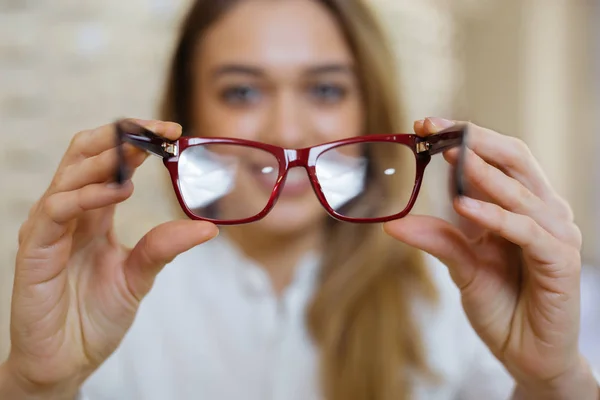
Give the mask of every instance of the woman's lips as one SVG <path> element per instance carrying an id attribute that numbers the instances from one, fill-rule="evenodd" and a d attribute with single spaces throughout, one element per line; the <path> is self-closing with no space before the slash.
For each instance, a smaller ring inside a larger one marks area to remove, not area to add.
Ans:
<path id="1" fill-rule="evenodd" d="M 284 186 L 282 189 L 282 197 L 293 196 L 295 197 L 304 195 L 312 189 L 310 181 L 306 172 L 303 168 L 296 168 L 288 171 L 288 172 Z"/>

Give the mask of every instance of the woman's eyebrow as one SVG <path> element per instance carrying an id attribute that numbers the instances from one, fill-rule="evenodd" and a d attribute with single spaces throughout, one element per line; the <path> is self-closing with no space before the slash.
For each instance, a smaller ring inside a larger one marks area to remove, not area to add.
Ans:
<path id="1" fill-rule="evenodd" d="M 230 64 L 225 64 L 217 67 L 213 70 L 212 75 L 215 78 L 226 75 L 245 75 L 260 78 L 265 76 L 266 72 L 261 68 L 256 66 L 245 64 L 232 63 Z M 302 73 L 306 76 L 311 76 L 332 73 L 354 74 L 354 67 L 348 63 L 327 63 L 323 64 L 313 65 L 304 69 Z"/>
<path id="2" fill-rule="evenodd" d="M 307 69 L 304 74 L 307 75 L 318 75 L 328 73 L 335 73 L 354 74 L 354 68 L 351 64 L 347 63 L 329 63 L 320 65 L 312 66 Z"/>
<path id="3" fill-rule="evenodd" d="M 215 68 L 212 74 L 215 78 L 220 76 L 233 74 L 240 75 L 249 75 L 255 77 L 261 77 L 265 75 L 264 71 L 260 68 L 253 66 L 241 64 L 226 64 Z"/>

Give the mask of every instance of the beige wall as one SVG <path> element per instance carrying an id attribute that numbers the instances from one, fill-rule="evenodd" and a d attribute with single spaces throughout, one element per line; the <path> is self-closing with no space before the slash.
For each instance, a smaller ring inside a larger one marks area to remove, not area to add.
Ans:
<path id="1" fill-rule="evenodd" d="M 583 0 L 557 1 L 536 0 L 505 0 L 496 4 L 477 20 L 468 21 L 465 27 L 465 37 L 468 105 L 466 116 L 502 132 L 524 138 L 540 162 L 557 191 L 569 200 L 574 209 L 577 221 L 584 233 L 584 260 L 591 264 L 600 264 L 600 200 L 595 195 L 600 174 L 600 163 L 595 160 L 594 148 L 598 148 L 598 137 L 593 127 L 597 119 L 593 114 L 600 104 L 594 95 L 593 62 L 595 44 L 593 37 L 592 1 Z"/>
<path id="2" fill-rule="evenodd" d="M 591 108 L 588 62 L 585 45 L 589 40 L 585 21 L 588 12 L 584 0 L 545 0 L 463 0 L 451 2 L 444 0 L 370 0 L 381 7 L 396 46 L 403 76 L 402 93 L 406 100 L 408 120 L 434 115 L 468 118 L 506 133 L 524 137 L 532 146 L 556 184 L 572 201 L 586 235 L 587 259 L 599 262 L 598 223 L 592 224 L 591 188 L 594 171 L 590 171 Z M 152 117 L 162 83 L 161 79 L 177 21 L 187 0 L 62 0 L 51 2 L 14 1 L 0 2 L 0 39 L 0 63 L 0 114 L 2 146 L 0 150 L 0 255 L 0 360 L 5 352 L 8 321 L 8 305 L 18 229 L 32 203 L 44 190 L 71 136 L 79 130 L 108 122 L 119 116 Z M 117 228 L 125 242 L 131 244 L 154 225 L 171 217 L 168 199 L 172 198 L 171 191 L 158 187 L 155 177 L 165 173 L 159 161 L 151 159 L 137 177 L 135 197 L 118 210 Z M 434 188 L 445 188 L 446 168 L 442 160 L 436 160 L 427 177 L 436 214 L 448 211 L 445 193 Z"/>

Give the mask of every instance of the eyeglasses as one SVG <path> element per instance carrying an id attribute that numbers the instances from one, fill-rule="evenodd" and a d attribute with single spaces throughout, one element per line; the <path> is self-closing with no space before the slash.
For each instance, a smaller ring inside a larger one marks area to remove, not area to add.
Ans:
<path id="1" fill-rule="evenodd" d="M 459 161 L 453 173 L 456 195 L 462 195 L 465 189 L 462 172 L 466 146 L 466 125 L 453 127 L 440 133 L 423 138 L 413 134 L 391 134 L 360 136 L 300 149 L 290 149 L 248 140 L 231 138 L 183 137 L 174 141 L 167 140 L 129 120 L 120 120 L 115 123 L 118 158 L 115 180 L 122 183 L 128 175 L 122 144 L 129 143 L 161 158 L 169 172 L 175 193 L 182 209 L 190 219 L 209 221 L 219 225 L 230 225 L 250 223 L 264 218 L 283 196 L 288 202 L 301 202 L 306 191 L 313 191 L 329 215 L 341 221 L 356 223 L 377 223 L 402 218 L 411 211 L 419 194 L 425 170 L 433 155 L 460 146 Z"/>

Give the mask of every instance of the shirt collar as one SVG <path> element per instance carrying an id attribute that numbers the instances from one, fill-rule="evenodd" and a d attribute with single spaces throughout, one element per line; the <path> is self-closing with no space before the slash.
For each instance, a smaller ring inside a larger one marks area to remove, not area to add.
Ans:
<path id="1" fill-rule="evenodd" d="M 212 240 L 213 244 L 214 257 L 221 264 L 230 264 L 234 269 L 234 274 L 239 281 L 243 288 L 249 295 L 260 296 L 272 294 L 271 283 L 265 270 L 255 261 L 249 258 L 221 231 L 218 237 Z M 321 257 L 315 252 L 311 251 L 306 253 L 300 260 L 295 270 L 293 279 L 286 291 L 293 289 L 299 289 L 303 291 L 312 289 L 316 281 L 320 269 Z"/>

